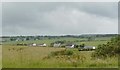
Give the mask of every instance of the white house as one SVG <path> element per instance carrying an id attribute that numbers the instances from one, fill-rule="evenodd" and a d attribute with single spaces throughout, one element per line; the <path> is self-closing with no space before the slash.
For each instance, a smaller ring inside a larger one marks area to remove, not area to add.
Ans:
<path id="1" fill-rule="evenodd" d="M 61 43 L 54 43 L 53 47 L 60 47 Z"/>
<path id="2" fill-rule="evenodd" d="M 76 46 L 73 44 L 69 44 L 64 47 L 68 48 L 74 48 Z"/>
<path id="3" fill-rule="evenodd" d="M 37 44 L 35 43 L 33 43 L 32 46 L 37 46 Z"/>
<path id="4" fill-rule="evenodd" d="M 85 47 L 81 47 L 80 46 L 79 51 L 85 50 L 89 50 L 87 51 L 91 50 L 95 50 L 97 48 L 94 46 L 83 46 Z"/>
<path id="5" fill-rule="evenodd" d="M 46 47 L 48 45 L 44 43 L 43 44 L 39 44 L 34 43 L 27 45 L 30 46 L 36 47 L 34 46 Z"/>
<path id="6" fill-rule="evenodd" d="M 37 46 L 46 47 L 48 45 L 44 43 L 42 44 L 37 44 Z"/>
<path id="7" fill-rule="evenodd" d="M 92 47 L 95 51 L 96 47 L 95 46 Z"/>

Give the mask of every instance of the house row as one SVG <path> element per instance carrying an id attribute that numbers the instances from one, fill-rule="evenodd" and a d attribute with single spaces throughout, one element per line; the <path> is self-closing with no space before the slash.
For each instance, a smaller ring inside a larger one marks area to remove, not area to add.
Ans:
<path id="1" fill-rule="evenodd" d="M 42 47 L 46 47 L 48 45 L 44 43 L 40 44 L 32 43 L 33 44 L 29 44 L 28 46 L 32 46 L 33 47 L 37 46 L 40 47 L 38 46 Z M 73 44 L 66 44 L 68 45 L 64 45 L 66 49 L 67 48 L 74 48 L 76 46 Z M 60 43 L 55 43 L 54 42 L 53 47 L 58 47 L 56 48 L 63 46 L 62 44 Z"/>
<path id="2" fill-rule="evenodd" d="M 86 46 L 80 47 L 79 45 L 79 49 L 79 51 L 86 50 L 95 50 L 97 48 L 94 46 Z M 63 46 L 65 46 L 65 48 L 78 48 L 78 47 L 75 46 L 78 46 L 78 45 L 72 44 L 67 44 Z M 61 44 L 59 42 L 58 44 L 54 44 L 53 48 L 54 47 L 61 47 Z"/>
<path id="3" fill-rule="evenodd" d="M 87 50 L 95 50 L 97 48 L 94 46 L 86 46 L 80 47 L 78 48 L 79 47 L 75 47 L 79 45 L 71 44 L 63 44 L 59 43 L 55 43 L 54 42 L 53 47 L 57 47 L 56 48 L 64 46 L 64 48 L 77 48 L 80 50 L 78 51 Z M 30 44 L 16 44 L 19 46 L 24 46 L 37 47 L 46 47 L 48 45 L 45 43 L 40 44 L 32 43 Z"/>
<path id="4" fill-rule="evenodd" d="M 53 47 L 60 47 L 64 46 L 66 48 L 75 48 L 75 44 L 63 44 L 59 43 L 55 43 L 54 42 Z"/>
<path id="5" fill-rule="evenodd" d="M 97 48 L 94 46 L 86 46 L 78 48 L 79 51 L 84 51 L 95 50 Z"/>
<path id="6" fill-rule="evenodd" d="M 29 44 L 20 43 L 16 45 L 19 46 L 28 46 L 35 47 L 36 46 L 44 47 L 48 46 L 44 43 L 40 44 L 33 43 Z"/>
<path id="7" fill-rule="evenodd" d="M 27 45 L 29 46 L 31 46 L 36 47 L 34 46 L 46 47 L 48 45 L 44 43 L 40 44 L 32 43 L 32 44 Z"/>

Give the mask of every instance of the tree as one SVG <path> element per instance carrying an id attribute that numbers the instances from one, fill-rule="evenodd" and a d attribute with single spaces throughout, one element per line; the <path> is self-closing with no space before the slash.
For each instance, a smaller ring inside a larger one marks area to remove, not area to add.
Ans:
<path id="1" fill-rule="evenodd" d="M 120 36 L 116 36 L 118 37 L 112 38 L 110 42 L 107 42 L 107 44 L 103 44 L 98 46 L 98 47 L 95 51 L 92 56 L 95 55 L 93 56 L 100 57 L 104 57 L 111 56 L 109 57 L 114 56 L 116 56 L 120 54 Z"/>
<path id="2" fill-rule="evenodd" d="M 81 46 L 80 44 L 80 47 L 84 47 L 85 46 L 84 42 Z"/>

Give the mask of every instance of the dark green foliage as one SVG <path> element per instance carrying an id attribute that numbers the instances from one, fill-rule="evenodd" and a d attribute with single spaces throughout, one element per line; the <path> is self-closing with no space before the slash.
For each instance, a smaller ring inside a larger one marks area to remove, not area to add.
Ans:
<path id="1" fill-rule="evenodd" d="M 79 46 L 83 48 L 85 45 L 86 44 L 82 44 Z"/>
<path id="2" fill-rule="evenodd" d="M 59 43 L 63 44 L 67 41 L 55 41 L 55 43 Z"/>
<path id="3" fill-rule="evenodd" d="M 75 45 L 75 48 L 78 48 L 79 46 L 80 45 Z"/>
<path id="4" fill-rule="evenodd" d="M 65 45 L 62 45 L 61 48 L 65 48 Z"/>
<path id="5" fill-rule="evenodd" d="M 120 36 L 118 35 L 117 37 L 113 38 L 112 38 L 110 42 L 107 42 L 107 44 L 103 44 L 98 46 L 98 47 L 95 51 L 92 56 L 97 57 L 105 57 L 109 56 L 109 57 L 118 55 L 119 53 L 120 55 Z"/>

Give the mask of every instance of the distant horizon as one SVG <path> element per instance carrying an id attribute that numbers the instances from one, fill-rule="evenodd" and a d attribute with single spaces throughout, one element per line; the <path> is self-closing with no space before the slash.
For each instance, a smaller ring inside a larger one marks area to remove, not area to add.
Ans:
<path id="1" fill-rule="evenodd" d="M 105 33 L 107 34 L 103 33 L 105 34 L 67 34 L 55 35 L 4 35 L 0 36 L 0 37 L 7 36 L 65 36 L 69 35 L 71 36 L 75 36 L 88 35 L 108 35 L 106 34 L 110 35 L 108 34 L 113 35 L 117 35 L 117 33 L 115 34 Z"/>

